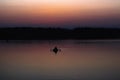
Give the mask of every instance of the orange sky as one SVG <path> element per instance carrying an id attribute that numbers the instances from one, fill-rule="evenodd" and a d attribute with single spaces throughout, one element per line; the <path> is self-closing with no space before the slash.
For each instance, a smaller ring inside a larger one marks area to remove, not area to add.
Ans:
<path id="1" fill-rule="evenodd" d="M 92 19 L 97 20 L 95 19 L 100 20 L 102 16 L 102 18 L 108 18 L 119 17 L 120 13 L 120 1 L 118 0 L 83 0 L 2 0 L 0 1 L 1 6 L 0 11 L 0 17 L 2 17 L 2 19 L 0 19 L 1 20 L 4 22 L 15 23 L 13 22 L 20 23 L 24 23 L 45 24 L 52 24 L 56 23 L 61 24 L 61 23 L 70 22 L 72 20 L 73 24 L 74 23 L 78 22 L 76 23 L 92 20 Z"/>

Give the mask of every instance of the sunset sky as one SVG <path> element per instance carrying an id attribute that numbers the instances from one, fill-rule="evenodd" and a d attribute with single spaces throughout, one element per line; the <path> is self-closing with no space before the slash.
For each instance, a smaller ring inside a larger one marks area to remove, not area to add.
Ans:
<path id="1" fill-rule="evenodd" d="M 38 26 L 51 27 L 65 27 L 69 28 L 82 26 L 95 27 L 120 27 L 120 0 L 0 0 L 0 27 L 9 27 L 16 26 L 14 27 L 26 26 L 30 26 L 34 27 Z"/>

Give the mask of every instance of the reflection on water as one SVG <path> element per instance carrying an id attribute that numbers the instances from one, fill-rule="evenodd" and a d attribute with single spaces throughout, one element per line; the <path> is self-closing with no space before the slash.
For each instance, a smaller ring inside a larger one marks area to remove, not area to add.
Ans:
<path id="1" fill-rule="evenodd" d="M 18 42 L 0 43 L 0 80 L 120 80 L 120 41 L 86 41 L 68 40 L 63 40 L 59 41 L 36 41 L 22 42 Z M 54 46 L 58 46 L 61 50 L 57 55 L 50 51 L 50 49 L 56 47 Z"/>

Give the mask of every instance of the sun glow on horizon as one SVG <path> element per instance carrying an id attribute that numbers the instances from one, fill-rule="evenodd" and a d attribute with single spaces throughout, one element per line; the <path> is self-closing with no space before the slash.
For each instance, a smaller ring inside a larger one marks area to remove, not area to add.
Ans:
<path id="1" fill-rule="evenodd" d="M 103 9 L 103 10 L 106 9 L 113 9 L 117 6 L 115 6 L 116 2 L 113 6 L 111 5 L 107 5 L 112 3 L 109 2 L 108 4 L 106 1 L 100 0 L 102 1 L 96 0 L 84 0 L 86 1 L 80 0 L 5 0 L 4 3 L 9 10 L 13 9 L 15 13 L 16 12 L 20 10 L 22 10 L 23 13 L 25 13 L 29 14 L 34 13 L 33 15 L 43 14 L 47 16 L 48 15 L 59 15 L 68 13 L 72 14 L 70 13 L 81 13 L 85 11 L 91 12 L 96 10 Z"/>
<path id="2" fill-rule="evenodd" d="M 0 17 L 4 17 L 3 18 L 8 21 L 22 22 L 22 23 L 27 21 L 29 23 L 45 23 L 43 24 L 52 23 L 59 23 L 71 20 L 72 21 L 76 20 L 76 21 L 80 22 L 79 21 L 95 19 L 95 18 L 98 19 L 100 18 L 101 20 L 101 17 L 104 18 L 112 16 L 115 16 L 120 14 L 120 1 L 116 0 L 115 1 L 111 0 L 1 0 L 0 3 L 3 5 L 0 5 Z"/>

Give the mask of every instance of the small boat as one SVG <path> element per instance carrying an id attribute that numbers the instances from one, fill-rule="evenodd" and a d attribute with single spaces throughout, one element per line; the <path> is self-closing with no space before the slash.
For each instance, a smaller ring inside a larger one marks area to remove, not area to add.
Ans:
<path id="1" fill-rule="evenodd" d="M 50 50 L 56 54 L 62 50 L 56 47 L 58 46 L 56 46 L 52 49 Z"/>

